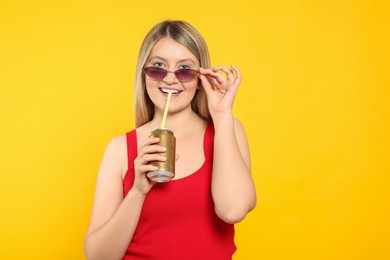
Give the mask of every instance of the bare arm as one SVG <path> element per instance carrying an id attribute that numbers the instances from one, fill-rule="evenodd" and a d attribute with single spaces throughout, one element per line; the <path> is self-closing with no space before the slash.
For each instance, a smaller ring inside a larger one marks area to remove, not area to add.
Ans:
<path id="1" fill-rule="evenodd" d="M 213 171 L 212 182 L 212 194 L 217 215 L 226 222 L 231 223 L 236 223 L 242 220 L 250 210 L 254 208 L 256 204 L 256 194 L 254 184 L 251 175 L 251 165 L 249 148 L 245 132 L 240 122 L 233 118 L 232 109 L 234 98 L 241 80 L 241 75 L 239 70 L 234 66 L 232 66 L 236 73 L 236 78 L 231 70 L 223 66 L 216 66 L 212 70 L 200 69 L 202 84 L 207 94 L 210 112 L 215 126 Z M 227 75 L 225 77 L 218 71 L 222 71 Z M 211 88 L 211 84 L 215 85 L 215 89 Z"/>
<path id="2" fill-rule="evenodd" d="M 217 215 L 226 222 L 231 223 L 235 223 L 239 222 L 245 217 L 247 213 L 255 207 L 256 203 L 256 197 L 254 184 L 251 175 L 251 165 L 248 145 L 244 130 L 240 122 L 232 117 L 230 117 L 215 123 L 214 154 L 212 186 L 212 193 Z"/>
<path id="3" fill-rule="evenodd" d="M 122 173 L 127 167 L 127 157 L 126 138 L 124 135 L 115 138 L 109 142 L 106 150 L 99 170 L 92 213 L 89 227 L 86 236 L 84 247 L 85 254 L 88 259 L 122 259 L 131 240 L 138 223 L 145 197 L 153 185 L 147 179 L 145 175 L 146 171 L 155 170 L 154 166 L 147 165 L 148 161 L 157 159 L 155 154 L 150 154 L 161 148 L 153 144 L 159 139 L 150 138 L 142 144 L 137 158 L 134 162 L 135 168 L 135 180 L 133 186 L 125 198 L 123 198 L 122 177 Z"/>

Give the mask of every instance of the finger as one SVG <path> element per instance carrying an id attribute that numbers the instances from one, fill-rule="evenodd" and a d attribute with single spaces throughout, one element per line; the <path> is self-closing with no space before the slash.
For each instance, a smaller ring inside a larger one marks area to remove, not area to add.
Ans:
<path id="1" fill-rule="evenodd" d="M 148 146 L 152 144 L 158 143 L 160 140 L 159 138 L 155 137 L 150 137 L 148 138 L 142 142 L 140 146 L 140 150 L 144 147 Z"/>
<path id="2" fill-rule="evenodd" d="M 141 164 L 144 164 L 148 163 L 148 160 L 144 158 L 149 158 L 146 156 L 151 155 L 162 155 L 160 154 L 166 151 L 166 148 L 159 146 L 147 146 L 149 147 L 145 147 L 139 151 L 138 156 L 139 160 Z"/>
<path id="3" fill-rule="evenodd" d="M 143 147 L 141 152 L 140 153 L 140 154 L 144 154 L 159 153 L 165 152 L 167 148 L 163 146 L 159 145 L 152 145 L 154 144 L 147 146 Z"/>
<path id="4" fill-rule="evenodd" d="M 207 78 L 204 75 L 200 74 L 199 77 L 201 81 L 203 87 L 205 91 L 207 96 L 209 96 L 213 90 L 211 85 Z"/>
<path id="5" fill-rule="evenodd" d="M 213 70 L 218 71 L 222 71 L 226 74 L 226 78 L 230 81 L 233 82 L 234 80 L 234 75 L 233 71 L 225 66 L 215 66 L 213 69 Z"/>
<path id="6" fill-rule="evenodd" d="M 213 78 L 217 80 L 218 84 L 223 84 L 226 80 L 226 79 L 221 73 L 213 71 L 214 70 L 207 69 L 203 69 L 199 71 L 203 75 L 204 75 L 209 78 Z"/>
<path id="7" fill-rule="evenodd" d="M 242 78 L 242 76 L 240 71 L 233 63 L 231 66 L 235 72 L 236 74 L 236 76 L 235 83 L 239 84 L 241 82 Z"/>
<path id="8" fill-rule="evenodd" d="M 209 80 L 208 81 L 212 83 L 212 85 L 211 86 L 213 91 L 217 90 L 218 91 L 223 94 L 227 91 L 226 90 L 224 87 L 224 84 L 222 84 L 219 82 L 214 78 L 207 76 L 205 77 Z"/>
<path id="9" fill-rule="evenodd" d="M 145 154 L 141 159 L 141 164 L 148 164 L 149 162 L 156 161 L 166 161 L 166 157 L 162 155 L 158 154 Z"/>
<path id="10" fill-rule="evenodd" d="M 176 154 L 175 157 L 175 161 L 178 161 L 179 157 L 179 154 Z"/>
<path id="11" fill-rule="evenodd" d="M 208 81 L 212 83 L 212 85 L 216 86 L 220 86 L 222 84 L 215 79 L 216 78 L 206 76 L 206 77 L 208 80 Z"/>
<path id="12" fill-rule="evenodd" d="M 144 165 L 140 166 L 139 171 L 144 172 L 144 173 L 158 170 L 158 167 L 153 165 L 147 164 L 148 165 Z"/>

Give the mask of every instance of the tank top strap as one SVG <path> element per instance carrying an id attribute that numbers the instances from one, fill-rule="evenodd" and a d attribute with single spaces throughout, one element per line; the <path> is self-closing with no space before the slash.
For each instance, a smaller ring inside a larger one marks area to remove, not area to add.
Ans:
<path id="1" fill-rule="evenodd" d="M 136 158 L 138 154 L 137 147 L 137 138 L 136 131 L 135 129 L 131 131 L 127 133 L 126 132 L 127 147 L 128 163 L 128 167 L 134 167 L 133 164 L 134 159 Z"/>
<path id="2" fill-rule="evenodd" d="M 124 195 L 126 195 L 132 186 L 134 181 L 134 169 L 133 171 L 134 165 L 134 161 L 138 154 L 137 147 L 137 138 L 136 131 L 135 129 L 131 131 L 126 133 L 127 147 L 128 168 L 123 180 Z"/>

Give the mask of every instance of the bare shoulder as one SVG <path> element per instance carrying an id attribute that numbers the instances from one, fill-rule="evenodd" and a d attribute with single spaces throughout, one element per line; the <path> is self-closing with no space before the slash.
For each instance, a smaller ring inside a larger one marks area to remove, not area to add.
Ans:
<path id="1" fill-rule="evenodd" d="M 126 134 L 122 134 L 112 138 L 108 143 L 105 151 L 103 161 L 102 163 L 107 165 L 107 166 L 111 165 L 110 167 L 119 173 L 122 173 L 127 170 L 127 145 Z"/>
<path id="2" fill-rule="evenodd" d="M 123 148 L 126 148 L 126 134 L 122 134 L 117 136 L 116 136 L 111 139 L 108 143 L 107 148 L 108 149 L 118 152 L 123 152 Z"/>

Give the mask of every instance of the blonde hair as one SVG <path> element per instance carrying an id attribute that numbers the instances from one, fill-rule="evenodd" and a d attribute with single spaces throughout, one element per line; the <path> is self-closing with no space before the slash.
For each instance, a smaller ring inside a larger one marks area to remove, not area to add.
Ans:
<path id="1" fill-rule="evenodd" d="M 202 68 L 210 68 L 210 59 L 207 46 L 203 38 L 198 31 L 187 22 L 181 21 L 166 20 L 154 26 L 146 36 L 141 46 L 137 62 L 135 80 L 135 108 L 136 128 L 152 120 L 154 113 L 154 105 L 146 92 L 145 77 L 143 70 L 152 49 L 156 43 L 156 42 L 165 37 L 168 37 L 178 42 L 188 49 L 198 60 Z M 207 103 L 207 99 L 206 94 L 199 80 L 198 89 L 191 103 L 192 110 L 206 120 L 211 120 L 211 118 Z"/>

